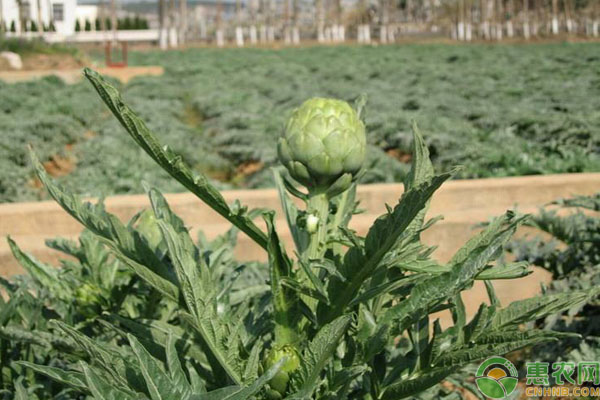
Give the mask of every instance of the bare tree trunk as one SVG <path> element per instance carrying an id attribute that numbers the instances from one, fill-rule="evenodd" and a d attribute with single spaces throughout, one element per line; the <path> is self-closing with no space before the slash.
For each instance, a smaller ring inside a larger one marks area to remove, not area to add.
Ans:
<path id="1" fill-rule="evenodd" d="M 283 14 L 283 33 L 284 43 L 287 44 L 291 44 L 292 40 L 291 30 L 291 26 L 290 19 L 291 21 L 290 12 L 290 0 L 283 0 L 284 5 Z"/>
<path id="2" fill-rule="evenodd" d="M 216 15 L 215 20 L 216 23 L 215 36 L 217 46 L 220 47 L 224 46 L 224 35 L 222 23 L 222 16 L 223 8 L 222 1 L 218 0 L 217 3 Z"/>
<path id="3" fill-rule="evenodd" d="M 494 19 L 494 5 L 493 0 L 483 0 L 481 4 L 483 17 L 483 37 L 488 40 L 492 39 L 492 26 Z"/>
<path id="4" fill-rule="evenodd" d="M 456 16 L 457 14 L 456 23 L 456 39 L 460 41 L 465 41 L 465 12 L 464 8 L 465 8 L 464 0 L 458 0 L 456 4 Z"/>
<path id="5" fill-rule="evenodd" d="M 268 3 L 268 12 L 267 16 L 268 20 L 267 27 L 267 38 L 268 42 L 274 42 L 275 40 L 275 17 L 274 13 L 275 9 L 275 5 L 274 0 L 269 0 Z"/>
<path id="6" fill-rule="evenodd" d="M 552 0 L 552 32 L 555 36 L 559 33 L 559 29 L 558 8 L 558 0 Z"/>
<path id="7" fill-rule="evenodd" d="M 117 15 L 116 4 L 116 0 L 111 0 L 111 22 L 112 40 L 114 41 L 116 40 L 117 30 Z"/>
<path id="8" fill-rule="evenodd" d="M 470 41 L 472 40 L 473 32 L 473 14 L 472 10 L 473 6 L 472 4 L 472 0 L 466 0 L 465 21 L 465 39 L 466 41 Z"/>
<path id="9" fill-rule="evenodd" d="M 593 3 L 592 14 L 592 36 L 597 37 L 599 36 L 600 14 L 600 8 L 599 3 L 600 2 L 596 1 Z"/>
<path id="10" fill-rule="evenodd" d="M 506 22 L 506 29 L 507 37 L 511 38 L 514 37 L 514 26 L 513 22 L 514 14 L 514 0 L 508 0 L 507 4 L 507 8 L 506 10 L 507 12 L 508 18 Z"/>
<path id="11" fill-rule="evenodd" d="M 236 44 L 239 48 L 244 46 L 244 39 L 242 23 L 241 7 L 241 3 L 240 0 L 236 0 L 236 19 L 235 36 Z"/>
<path id="12" fill-rule="evenodd" d="M 47 4 L 48 18 L 48 28 L 50 28 L 50 25 L 54 22 L 53 13 L 53 8 L 51 0 L 46 0 Z M 103 0 L 101 0 L 100 3 L 101 5 L 103 1 Z M 1 0 L 0 2 L 1 4 Z"/>
<path id="13" fill-rule="evenodd" d="M 523 35 L 525 39 L 529 39 L 531 35 L 530 29 L 529 12 L 529 0 L 523 0 Z"/>
<path id="14" fill-rule="evenodd" d="M 17 0 L 18 14 L 19 22 L 19 26 L 17 30 L 20 33 L 25 31 L 25 18 L 24 13 L 22 0 Z"/>
<path id="15" fill-rule="evenodd" d="M 178 44 L 182 45 L 185 43 L 187 30 L 187 0 L 179 0 L 179 20 L 178 33 L 179 31 L 178 40 Z"/>
<path id="16" fill-rule="evenodd" d="M 371 31 L 369 13 L 368 0 L 362 0 L 361 3 L 362 14 L 361 18 L 362 24 L 360 27 L 362 39 L 362 42 L 367 43 L 371 43 Z"/>
<path id="17" fill-rule="evenodd" d="M 529 14 L 532 16 L 531 21 L 531 34 L 534 36 L 538 36 L 541 22 L 540 9 L 540 0 L 535 0 L 534 5 L 534 10 Z"/>
<path id="18" fill-rule="evenodd" d="M 495 21 L 495 36 L 496 40 L 502 40 L 503 38 L 503 13 L 502 0 L 496 0 Z"/>
<path id="19" fill-rule="evenodd" d="M 158 11 L 159 33 L 159 47 L 164 50 L 168 47 L 168 34 L 166 31 L 166 7 L 165 0 L 158 0 Z M 101 23 L 102 23 L 104 18 L 101 18 Z M 103 26 L 102 30 L 106 29 Z"/>
<path id="20" fill-rule="evenodd" d="M 317 31 L 316 33 L 318 42 L 323 42 L 324 40 L 324 8 L 323 1 L 325 0 L 315 0 L 315 10 L 317 26 Z"/>
<path id="21" fill-rule="evenodd" d="M 177 24 L 176 17 L 177 17 L 175 0 L 170 0 L 168 4 L 168 29 L 169 47 L 177 47 Z"/>
<path id="22" fill-rule="evenodd" d="M 258 0 L 250 0 L 248 3 L 249 15 L 250 19 L 249 36 L 249 40 L 252 45 L 256 44 L 258 40 L 257 23 L 257 15 L 258 3 L 257 5 Z"/>
<path id="23" fill-rule="evenodd" d="M 389 21 L 389 17 L 387 4 L 387 0 L 380 0 L 379 2 L 380 14 L 379 19 L 380 17 L 380 32 L 379 39 L 381 43 L 387 43 L 388 36 L 387 32 Z"/>
<path id="24" fill-rule="evenodd" d="M 435 0 L 429 0 L 429 5 L 428 22 L 430 25 L 430 30 L 434 32 L 437 28 L 435 24 L 436 24 L 436 15 L 435 10 L 436 12 L 435 4 Z"/>
<path id="25" fill-rule="evenodd" d="M 0 0 L 0 34 L 4 34 L 4 30 L 8 29 L 8 27 L 4 20 L 3 7 L 3 0 Z"/>
<path id="26" fill-rule="evenodd" d="M 292 0 L 292 41 L 295 45 L 300 43 L 300 32 L 298 23 L 299 9 L 299 4 L 298 0 Z"/>
<path id="27" fill-rule="evenodd" d="M 265 2 L 268 0 L 256 0 L 258 1 L 259 11 L 259 16 L 258 18 L 260 22 L 259 23 L 259 41 L 262 43 L 266 42 L 267 38 L 266 17 L 266 11 Z"/>
<path id="28" fill-rule="evenodd" d="M 333 36 L 334 41 L 341 42 L 345 41 L 345 28 L 342 23 L 342 12 L 343 14 L 341 0 L 334 0 L 334 11 L 335 15 L 334 19 L 335 19 L 334 23 Z"/>
<path id="29" fill-rule="evenodd" d="M 36 4 L 37 8 L 37 18 L 38 32 L 43 32 L 43 24 L 42 13 L 41 0 L 37 0 Z"/>
<path id="30" fill-rule="evenodd" d="M 570 7 L 570 2 L 567 0 L 563 0 L 564 12 L 565 20 L 565 24 L 568 33 L 573 33 L 574 29 L 575 31 L 575 26 L 573 18 Z"/>

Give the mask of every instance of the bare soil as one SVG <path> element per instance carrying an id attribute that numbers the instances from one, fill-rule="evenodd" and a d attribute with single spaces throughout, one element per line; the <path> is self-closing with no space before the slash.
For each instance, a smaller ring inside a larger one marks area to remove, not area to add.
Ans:
<path id="1" fill-rule="evenodd" d="M 81 68 L 85 65 L 84 61 L 68 53 L 61 53 L 59 54 L 27 54 L 22 56 L 23 68 L 21 71 L 56 70 L 65 70 Z M 0 71 L 16 71 L 11 68 L 6 60 L 0 58 Z"/>
<path id="2" fill-rule="evenodd" d="M 405 152 L 399 149 L 395 148 L 392 148 L 385 151 L 387 155 L 398 160 L 399 161 L 403 163 L 410 163 L 412 159 L 412 154 L 409 152 Z"/>

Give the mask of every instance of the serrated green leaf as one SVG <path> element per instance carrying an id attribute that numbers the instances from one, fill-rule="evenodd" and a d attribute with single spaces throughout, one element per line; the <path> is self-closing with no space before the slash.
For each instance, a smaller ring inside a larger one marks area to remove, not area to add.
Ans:
<path id="1" fill-rule="evenodd" d="M 30 400 L 30 398 L 29 394 L 27 390 L 23 385 L 22 381 L 23 381 L 24 377 L 18 377 L 14 383 L 15 392 L 14 395 L 14 400 Z"/>
<path id="2" fill-rule="evenodd" d="M 438 306 L 466 288 L 491 260 L 498 257 L 503 246 L 510 238 L 518 226 L 523 222 L 522 218 L 512 220 L 512 214 L 508 214 L 504 217 L 495 221 L 511 221 L 506 227 L 504 223 L 497 222 L 491 225 L 488 230 L 479 235 L 479 239 L 469 241 L 466 246 L 457 253 L 452 262 L 452 270 L 427 279 L 419 283 L 413 288 L 409 297 L 386 311 L 381 321 L 384 325 L 388 325 L 396 321 L 400 321 L 400 329 L 405 328 L 416 319 Z"/>
<path id="3" fill-rule="evenodd" d="M 92 368 L 82 363 L 82 367 L 86 380 L 88 389 L 96 400 L 146 400 L 147 398 L 140 394 L 134 394 L 123 390 L 115 386 L 113 382 L 109 381 L 99 374 Z"/>
<path id="4" fill-rule="evenodd" d="M 436 368 L 416 377 L 407 379 L 403 379 L 384 388 L 381 396 L 380 397 L 381 400 L 397 400 L 405 398 L 421 392 L 437 384 L 447 376 L 454 372 L 455 368 Z"/>
<path id="5" fill-rule="evenodd" d="M 418 214 L 426 205 L 433 194 L 445 181 L 451 177 L 453 173 L 449 173 L 436 176 L 424 183 L 414 187 L 403 194 L 398 204 L 394 209 L 392 213 L 386 214 L 378 218 L 370 229 L 367 235 L 364 248 L 354 247 L 348 250 L 344 258 L 343 274 L 349 282 L 333 282 L 329 289 L 330 297 L 334 301 L 331 308 L 326 312 L 325 321 L 329 321 L 342 314 L 349 303 L 358 293 L 363 284 L 397 242 L 400 237 Z"/>
<path id="6" fill-rule="evenodd" d="M 492 325 L 493 329 L 498 329 L 510 326 L 515 326 L 528 321 L 540 319 L 544 317 L 587 302 L 592 298 L 600 295 L 600 288 L 595 287 L 587 290 L 572 291 L 567 293 L 560 293 L 552 295 L 542 295 L 527 299 L 516 301 L 504 308 L 497 310 L 492 319 Z"/>
<path id="7" fill-rule="evenodd" d="M 182 394 L 182 398 L 188 396 L 193 391 L 186 377 L 175 345 L 176 339 L 171 330 L 168 335 L 166 347 L 166 358 L 169 375 L 174 387 L 179 388 Z"/>
<path id="8" fill-rule="evenodd" d="M 216 313 L 216 285 L 212 282 L 206 265 L 198 265 L 194 256 L 197 251 L 187 231 L 177 233 L 174 228 L 161 218 L 158 223 L 167 245 L 168 251 L 179 281 L 185 304 L 193 319 L 193 325 L 197 330 L 202 338 L 210 355 L 209 360 L 213 369 L 224 371 L 234 384 L 241 384 L 241 377 L 240 362 L 237 356 L 237 343 L 233 343 L 232 347 L 227 346 L 227 339 L 231 339 L 227 326 Z"/>
<path id="9" fill-rule="evenodd" d="M 268 258 L 274 315 L 275 329 L 275 340 L 278 346 L 297 342 L 297 325 L 299 320 L 298 297 L 293 290 L 283 285 L 281 280 L 286 277 L 290 277 L 292 273 L 292 263 L 282 246 L 274 226 L 274 213 L 268 213 L 263 216 L 267 225 L 268 235 L 268 244 L 267 248 L 269 256 Z"/>
<path id="10" fill-rule="evenodd" d="M 120 348 L 116 348 L 106 343 L 99 344 L 87 336 L 60 321 L 55 320 L 51 321 L 62 331 L 72 339 L 81 351 L 85 352 L 94 361 L 97 366 L 102 368 L 106 374 L 110 375 L 115 382 L 124 387 L 132 387 L 137 390 L 144 387 L 143 378 L 136 369 L 131 369 L 129 364 L 125 359 Z"/>
<path id="11" fill-rule="evenodd" d="M 284 363 L 285 359 L 281 359 L 270 368 L 259 378 L 250 385 L 245 387 L 241 386 L 232 386 L 219 389 L 204 394 L 192 395 L 189 400 L 245 400 L 249 399 L 261 390 L 279 371 Z"/>
<path id="12" fill-rule="evenodd" d="M 173 336 L 176 341 L 176 346 L 179 353 L 187 357 L 191 357 L 197 362 L 202 364 L 206 359 L 204 351 L 193 341 L 190 333 L 181 327 L 169 324 L 163 321 L 140 319 L 134 320 L 114 314 L 104 316 L 111 321 L 117 323 L 135 336 L 143 343 L 150 342 L 166 348 L 169 333 Z"/>
<path id="13" fill-rule="evenodd" d="M 31 160 L 37 175 L 50 194 L 62 208 L 92 232 L 97 235 L 114 251 L 115 255 L 143 279 L 162 293 L 175 301 L 179 301 L 179 291 L 174 281 L 174 275 L 156 256 L 152 250 L 148 248 L 145 242 L 135 235 L 115 216 L 106 212 L 101 204 L 82 203 L 78 197 L 68 192 L 61 186 L 55 183 L 48 175 L 34 153 L 30 151 Z"/>
<path id="14" fill-rule="evenodd" d="M 437 367 L 446 367 L 463 365 L 486 358 L 493 355 L 501 354 L 505 354 L 518 349 L 540 343 L 550 341 L 555 341 L 561 338 L 573 336 L 573 334 L 559 332 L 535 330 L 524 331 L 512 330 L 514 331 L 495 332 L 488 334 L 481 334 L 474 342 L 472 341 L 466 345 L 445 350 L 437 359 L 433 360 L 433 364 Z"/>
<path id="15" fill-rule="evenodd" d="M 7 236 L 7 241 L 14 257 L 33 279 L 37 281 L 41 286 L 52 293 L 57 297 L 63 299 L 68 299 L 71 294 L 71 289 L 62 280 L 58 278 L 58 269 L 40 262 L 30 255 L 22 251 L 10 236 Z"/>
<path id="16" fill-rule="evenodd" d="M 52 379 L 76 390 L 84 393 L 89 392 L 85 378 L 85 377 L 82 373 L 73 371 L 66 371 L 62 369 L 33 363 L 25 361 L 17 361 L 16 364 L 29 368 L 36 372 Z"/>
<path id="17" fill-rule="evenodd" d="M 262 247 L 266 249 L 267 245 L 267 236 L 245 214 L 233 212 L 229 207 L 220 193 L 203 174 L 194 174 L 182 160 L 180 156 L 175 155 L 167 148 L 161 145 L 142 120 L 123 102 L 119 93 L 113 86 L 109 84 L 96 72 L 86 67 L 84 72 L 86 77 L 92 84 L 102 99 L 114 115 L 138 145 L 143 148 L 152 159 L 173 177 L 210 207 L 237 227 Z"/>
<path id="18" fill-rule="evenodd" d="M 291 399 L 310 398 L 312 394 L 318 386 L 320 374 L 332 357 L 338 345 L 341 338 L 347 331 L 353 317 L 349 315 L 344 315 L 324 326 L 319 330 L 312 341 L 310 342 L 302 355 L 303 359 L 299 376 L 299 382 L 297 391 L 288 398 Z"/>
<path id="19" fill-rule="evenodd" d="M 154 358 L 147 351 L 134 336 L 128 333 L 128 339 L 131 347 L 137 359 L 139 368 L 144 378 L 147 388 L 152 400 L 179 400 L 183 398 L 186 393 L 187 386 L 176 386 L 164 370 L 161 364 Z"/>

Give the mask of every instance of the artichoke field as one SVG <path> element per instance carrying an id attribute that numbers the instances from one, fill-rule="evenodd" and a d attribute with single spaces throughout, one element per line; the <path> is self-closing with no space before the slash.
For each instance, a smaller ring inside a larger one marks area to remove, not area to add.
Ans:
<path id="1" fill-rule="evenodd" d="M 278 144 L 282 166 L 273 171 L 285 216 L 293 238 L 294 249 L 286 249 L 276 228 L 274 210 L 250 209 L 237 202 L 230 206 L 205 176 L 194 174 L 181 157 L 162 144 L 123 100 L 116 89 L 90 69 L 84 73 L 114 116 L 142 150 L 172 177 L 232 225 L 231 235 L 245 234 L 267 253 L 268 264 L 238 264 L 224 248 L 192 240 L 186 227 L 157 189 L 148 187 L 152 210 L 144 211 L 126 225 L 99 205 L 86 204 L 49 176 L 32 151 L 31 156 L 37 176 L 54 199 L 87 229 L 90 239 L 105 251 L 113 272 L 95 279 L 80 277 L 78 281 L 57 281 L 50 271 L 12 245 L 16 256 L 37 280 L 38 292 L 67 293 L 86 309 L 73 321 L 63 318 L 50 301 L 43 303 L 40 329 L 31 329 L 27 319 L 5 306 L 0 326 L 3 351 L 2 385 L 9 391 L 40 398 L 146 399 L 159 400 L 327 399 L 388 400 L 416 397 L 458 398 L 456 387 L 464 385 L 454 377 L 472 362 L 544 342 L 575 338 L 577 334 L 532 328 L 524 331 L 522 325 L 583 303 L 600 294 L 598 287 L 532 298 L 502 306 L 495 294 L 493 280 L 516 279 L 530 273 L 526 263 L 496 262 L 516 229 L 528 219 L 509 211 L 497 218 L 465 244 L 448 263 L 438 263 L 431 256 L 435 249 L 421 242 L 420 235 L 439 219 L 426 220 L 427 207 L 435 192 L 456 170 L 436 174 L 420 131 L 413 126 L 412 162 L 400 200 L 375 221 L 364 237 L 349 228 L 349 222 L 357 211 L 356 182 L 363 169 L 368 131 L 363 123 L 364 100 L 359 99 L 354 107 L 334 99 L 309 99 L 293 113 Z M 481 304 L 475 316 L 468 320 L 461 294 L 477 280 L 485 281 L 490 304 Z M 39 345 L 61 354 L 55 363 L 31 355 Z M 444 328 L 432 314 L 446 309 L 452 314 L 452 325 Z M 19 283 L 1 281 L 9 294 L 8 305 L 20 294 Z M 103 275 L 107 270 L 96 267 L 90 270 Z M 447 377 L 454 386 L 440 385 Z"/>
<path id="2" fill-rule="evenodd" d="M 126 84 L 114 83 L 151 130 L 182 157 L 192 170 L 206 175 L 218 189 L 233 187 L 256 188 L 275 187 L 270 168 L 278 163 L 276 141 L 292 109 L 311 97 L 327 97 L 351 101 L 362 92 L 369 97 L 368 111 L 364 117 L 367 132 L 366 172 L 360 183 L 401 182 L 410 168 L 411 120 L 415 120 L 426 134 L 432 162 L 439 171 L 451 168 L 458 161 L 465 167 L 456 173 L 458 178 L 472 178 L 600 171 L 600 86 L 596 72 L 599 43 L 528 44 L 491 46 L 481 44 L 317 47 L 275 50 L 255 49 L 200 49 L 130 52 L 130 65 L 157 65 L 166 68 L 161 77 L 137 77 Z M 100 103 L 84 82 L 68 86 L 55 76 L 36 81 L 8 84 L 0 82 L 0 202 L 34 201 L 49 196 L 39 187 L 28 166 L 27 143 L 32 143 L 43 164 L 66 161 L 52 176 L 86 196 L 95 197 L 129 193 L 144 193 L 143 181 L 151 181 L 166 192 L 182 191 L 182 187 L 148 158 L 140 157 L 140 149 L 119 131 L 118 122 L 100 107 Z M 138 159 L 137 168 L 130 168 L 128 159 Z"/>

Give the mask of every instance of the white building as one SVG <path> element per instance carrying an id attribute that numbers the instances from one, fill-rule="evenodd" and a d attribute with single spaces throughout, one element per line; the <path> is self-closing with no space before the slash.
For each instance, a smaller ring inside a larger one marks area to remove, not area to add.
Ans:
<path id="1" fill-rule="evenodd" d="M 40 32 L 43 26 L 49 26 L 52 21 L 57 33 L 64 35 L 73 35 L 75 28 L 77 0 L 0 0 L 0 26 L 3 22 L 8 30 L 14 22 L 17 33 L 24 31 L 23 23 L 31 24 L 33 21 L 37 26 Z"/>
<path id="2" fill-rule="evenodd" d="M 88 21 L 92 24 L 92 29 L 94 29 L 94 24 L 96 20 L 99 16 L 99 7 L 96 5 L 77 5 L 76 10 L 76 20 L 78 20 L 83 31 L 85 24 L 85 22 Z"/>

